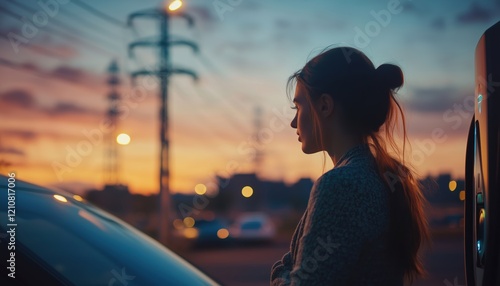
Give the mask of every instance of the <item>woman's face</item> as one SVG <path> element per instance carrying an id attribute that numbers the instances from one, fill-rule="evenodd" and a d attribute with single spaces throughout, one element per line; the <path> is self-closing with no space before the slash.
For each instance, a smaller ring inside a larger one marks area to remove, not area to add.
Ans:
<path id="1" fill-rule="evenodd" d="M 296 109 L 296 114 L 291 123 L 291 127 L 297 130 L 298 139 L 302 144 L 302 151 L 307 154 L 315 153 L 321 151 L 320 141 L 318 132 L 314 132 L 314 111 L 308 101 L 307 94 L 307 90 L 298 82 L 295 89 L 295 93 L 293 101 L 295 105 L 294 109 Z"/>

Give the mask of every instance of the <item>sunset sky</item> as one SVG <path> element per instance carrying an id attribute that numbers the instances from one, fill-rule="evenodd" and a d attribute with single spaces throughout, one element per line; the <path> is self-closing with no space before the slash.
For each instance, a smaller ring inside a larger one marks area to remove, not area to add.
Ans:
<path id="1" fill-rule="evenodd" d="M 500 1 L 361 0 L 347 1 L 316 0 L 308 1 L 284 0 L 185 0 L 183 10 L 194 18 L 195 26 L 190 29 L 184 19 L 172 18 L 170 28 L 171 34 L 197 42 L 201 53 L 195 54 L 187 47 L 172 47 L 171 58 L 174 65 L 195 70 L 199 76 L 199 82 L 182 75 L 172 77 L 169 92 L 172 192 L 193 192 L 195 184 L 212 182 L 214 176 L 253 171 L 252 151 L 260 149 L 263 157 L 259 174 L 262 178 L 292 182 L 302 177 L 318 178 L 323 172 L 323 154 L 304 155 L 289 123 L 293 116 L 286 94 L 286 79 L 326 46 L 352 46 L 364 51 L 376 66 L 388 62 L 400 65 L 405 75 L 405 85 L 397 94 L 406 112 L 408 129 L 413 148 L 407 155 L 422 176 L 448 172 L 457 178 L 464 175 L 466 135 L 473 111 L 474 73 L 474 51 L 480 35 L 500 18 Z M 159 97 L 156 81 L 140 79 L 134 87 L 129 80 L 130 73 L 140 69 L 154 69 L 158 59 L 158 49 L 139 48 L 132 59 L 127 52 L 127 46 L 134 41 L 159 35 L 157 23 L 151 19 L 136 19 L 133 30 L 123 26 L 129 14 L 144 9 L 162 7 L 166 2 L 127 0 L 86 1 L 56 0 L 27 1 L 13 0 L 0 2 L 0 159 L 12 165 L 0 167 L 0 173 L 15 171 L 18 178 L 44 185 L 65 187 L 80 193 L 84 188 L 102 188 L 104 143 L 102 125 L 108 105 L 106 98 L 108 91 L 106 70 L 113 59 L 119 61 L 123 110 L 117 131 L 129 134 L 132 138 L 129 145 L 119 146 L 121 183 L 128 184 L 132 193 L 156 193 L 158 189 L 159 120 Z M 253 145 L 252 136 L 256 132 L 256 107 L 262 110 L 260 122 L 261 145 Z M 39 3 L 48 3 L 49 15 L 43 18 L 44 8 Z M 32 30 L 33 21 L 39 21 Z"/>

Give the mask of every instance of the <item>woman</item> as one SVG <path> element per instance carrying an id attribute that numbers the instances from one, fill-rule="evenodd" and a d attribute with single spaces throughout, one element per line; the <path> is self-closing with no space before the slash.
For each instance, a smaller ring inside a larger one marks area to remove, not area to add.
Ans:
<path id="1" fill-rule="evenodd" d="M 421 247 L 429 238 L 427 224 L 423 209 L 425 201 L 414 174 L 404 160 L 404 151 L 400 154 L 392 134 L 397 126 L 399 112 L 403 125 L 404 142 L 407 141 L 403 113 L 394 96 L 394 91 L 403 85 L 403 75 L 401 69 L 393 64 L 384 64 L 376 68 L 364 54 L 353 48 L 340 47 L 327 50 L 312 59 L 300 70 L 290 77 L 288 84 L 296 83 L 294 102 L 297 112 L 290 126 L 297 130 L 298 139 L 302 144 L 302 150 L 306 155 L 326 150 L 335 167 L 321 176 L 312 188 L 307 208 L 296 229 L 292 239 L 290 251 L 272 267 L 271 285 L 402 285 L 424 275 L 424 269 L 418 254 Z M 389 154 L 389 146 L 394 154 Z"/>

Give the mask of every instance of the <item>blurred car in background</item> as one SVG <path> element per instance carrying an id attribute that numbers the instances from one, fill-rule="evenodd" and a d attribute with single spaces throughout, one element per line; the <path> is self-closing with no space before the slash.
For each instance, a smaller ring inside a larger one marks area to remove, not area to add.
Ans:
<path id="1" fill-rule="evenodd" d="M 225 220 L 217 218 L 213 219 L 202 219 L 192 220 L 192 225 L 187 226 L 180 229 L 178 235 L 183 236 L 188 242 L 191 247 L 210 247 L 215 246 L 230 245 L 231 239 L 229 232 L 229 224 Z"/>
<path id="2" fill-rule="evenodd" d="M 215 281 L 159 243 L 121 220 L 88 203 L 79 196 L 38 186 L 0 175 L 0 234 L 1 274 L 0 285 L 129 285 L 218 285 Z M 15 279 L 7 276 L 14 271 Z M 9 257 L 14 257 L 9 263 Z"/>
<path id="3" fill-rule="evenodd" d="M 248 213 L 240 216 L 235 222 L 230 229 L 230 235 L 236 242 L 245 243 L 272 242 L 274 238 L 276 233 L 276 229 L 274 224 L 266 214 L 260 213 Z"/>

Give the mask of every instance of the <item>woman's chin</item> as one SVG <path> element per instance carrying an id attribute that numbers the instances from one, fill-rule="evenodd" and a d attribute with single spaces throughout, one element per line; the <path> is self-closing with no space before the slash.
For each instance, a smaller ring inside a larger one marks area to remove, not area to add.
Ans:
<path id="1" fill-rule="evenodd" d="M 316 153 L 322 150 L 319 150 L 319 148 L 311 148 L 311 146 L 307 146 L 306 144 L 302 143 L 302 149 L 303 153 L 308 154 L 312 154 Z"/>

